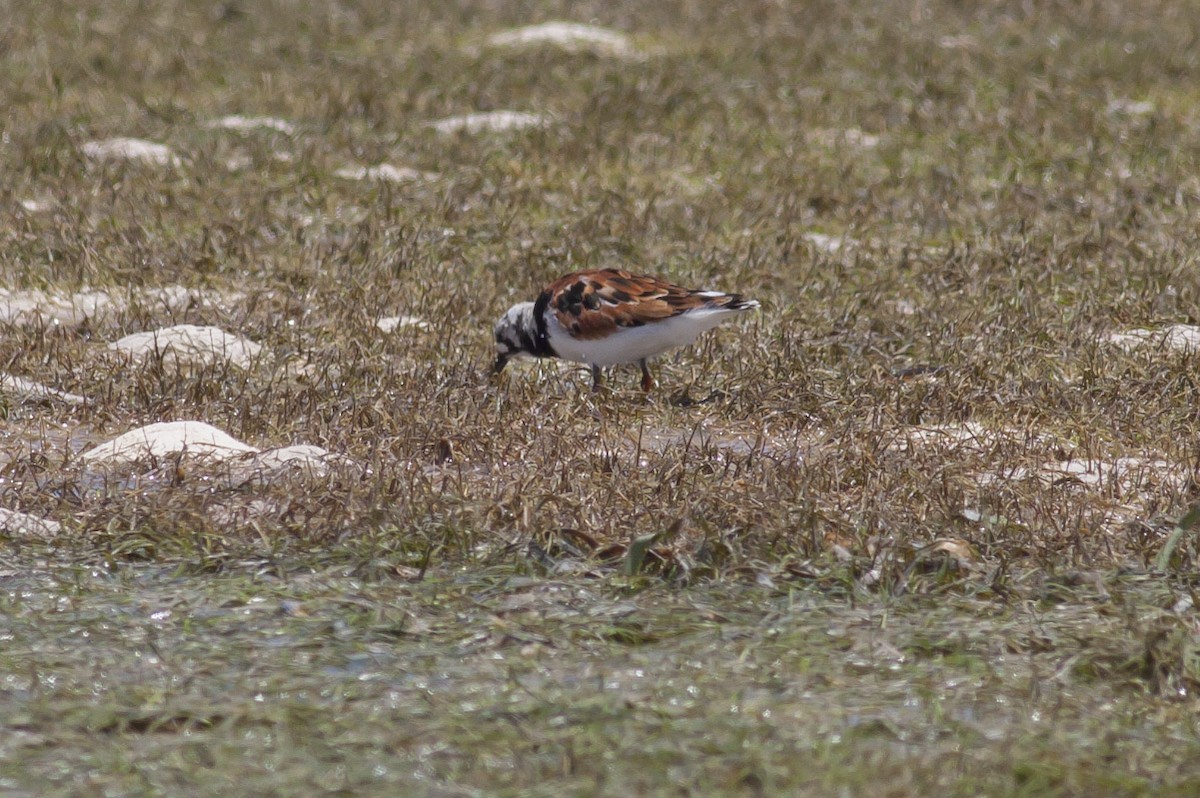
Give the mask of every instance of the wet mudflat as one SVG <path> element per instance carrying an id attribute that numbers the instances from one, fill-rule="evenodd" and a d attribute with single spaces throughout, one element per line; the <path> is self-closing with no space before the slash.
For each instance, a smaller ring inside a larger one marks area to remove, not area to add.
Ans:
<path id="1" fill-rule="evenodd" d="M 5 729 L 6 792 L 29 794 L 267 791 L 281 785 L 364 794 L 511 794 L 668 792 L 679 788 L 731 793 L 828 790 L 1012 794 L 1089 792 L 1187 794 L 1196 784 L 1197 722 L 1189 699 L 1197 684 L 1195 629 L 1162 605 L 1187 599 L 1132 575 L 1088 584 L 1030 584 L 1006 601 L 951 593 L 934 599 L 855 600 L 827 586 L 672 588 L 650 580 L 558 579 L 494 568 L 428 575 L 420 584 L 345 567 L 288 574 L 276 564 L 250 564 L 238 575 L 189 574 L 158 568 L 63 567 L 42 562 L 5 572 L 3 669 Z"/>

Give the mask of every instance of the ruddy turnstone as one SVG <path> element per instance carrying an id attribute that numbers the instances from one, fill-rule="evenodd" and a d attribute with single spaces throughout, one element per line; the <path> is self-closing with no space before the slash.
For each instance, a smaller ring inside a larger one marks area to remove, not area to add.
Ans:
<path id="1" fill-rule="evenodd" d="M 736 294 L 682 288 L 656 277 L 635 275 L 623 270 L 605 269 L 576 272 L 559 278 L 544 289 L 535 302 L 525 302 L 512 306 L 496 324 L 494 333 L 497 356 L 494 372 L 499 374 L 511 358 L 520 356 L 555 357 L 591 365 L 594 391 L 601 386 L 600 366 L 637 362 L 642 370 L 642 390 L 649 391 L 655 384 L 647 365 L 647 358 L 690 344 L 702 333 L 734 315 L 759 307 L 759 303 Z"/>

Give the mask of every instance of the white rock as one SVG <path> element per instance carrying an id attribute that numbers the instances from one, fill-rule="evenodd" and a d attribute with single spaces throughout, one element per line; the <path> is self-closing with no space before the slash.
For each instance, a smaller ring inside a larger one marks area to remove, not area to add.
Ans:
<path id="1" fill-rule="evenodd" d="M 322 227 L 332 224 L 358 224 L 367 219 L 370 214 L 367 208 L 351 205 L 339 205 L 333 209 L 332 213 L 324 210 L 296 215 L 294 219 L 300 225 L 304 227 Z"/>
<path id="2" fill-rule="evenodd" d="M 219 461 L 260 450 L 237 440 L 220 430 L 206 423 L 198 421 L 176 421 L 156 423 L 133 430 L 84 452 L 81 456 L 84 461 L 114 464 L 130 463 L 152 458 L 158 458 L 178 453 L 197 458 Z"/>
<path id="3" fill-rule="evenodd" d="M 113 316 L 125 309 L 132 300 L 153 311 L 173 312 L 197 304 L 210 305 L 240 299 L 240 294 L 221 295 L 208 292 L 201 292 L 181 286 L 168 286 L 160 288 L 142 289 L 120 294 L 97 290 L 85 290 L 70 295 L 37 290 L 16 291 L 0 288 L 0 323 L 27 325 L 42 323 L 76 326 L 86 320 L 96 320 Z"/>
<path id="4" fill-rule="evenodd" d="M 25 399 L 40 400 L 56 399 L 65 403 L 75 405 L 82 405 L 88 402 L 86 397 L 58 390 L 14 375 L 0 374 L 0 391 L 17 395 Z"/>
<path id="5" fill-rule="evenodd" d="M 548 117 L 531 113 L 503 110 L 498 111 L 475 113 L 448 117 L 429 124 L 440 133 L 456 133 L 505 132 L 549 125 L 553 121 Z"/>
<path id="6" fill-rule="evenodd" d="M 978 41 L 974 36 L 963 34 L 965 35 L 950 35 L 939 38 L 938 46 L 943 49 L 972 51 L 978 46 Z"/>
<path id="7" fill-rule="evenodd" d="M 616 31 L 596 26 L 558 21 L 553 21 L 499 32 L 487 38 L 488 44 L 499 47 L 522 47 L 553 46 L 570 53 L 583 52 L 618 57 L 635 57 L 639 55 L 626 35 Z"/>
<path id="8" fill-rule="evenodd" d="M 1178 324 L 1170 327 L 1165 330 L 1161 344 L 1170 349 L 1183 352 L 1194 352 L 1200 349 L 1200 327 L 1183 324 Z"/>
<path id="9" fill-rule="evenodd" d="M 802 238 L 812 244 L 818 249 L 830 254 L 836 253 L 842 249 L 844 245 L 854 243 L 850 239 L 814 232 L 803 234 Z"/>
<path id="10" fill-rule="evenodd" d="M 140 360 L 151 356 L 160 357 L 166 362 L 199 365 L 209 365 L 223 361 L 242 368 L 248 368 L 263 349 L 261 345 L 242 337 L 230 334 L 216 327 L 182 324 L 151 331 L 131 334 L 109 345 L 110 349 Z"/>
<path id="11" fill-rule="evenodd" d="M 1110 101 L 1107 106 L 1108 113 L 1116 115 L 1141 116 L 1148 115 L 1154 113 L 1156 109 L 1155 104 L 1149 101 L 1137 101 L 1127 98 L 1117 98 Z"/>
<path id="12" fill-rule="evenodd" d="M 220 306 L 224 303 L 238 301 L 244 298 L 244 294 L 237 292 L 225 293 L 193 289 L 178 285 L 170 285 L 162 287 L 135 290 L 129 296 L 129 300 L 153 312 L 170 313 L 197 305 Z M 123 309 L 128 303 L 118 299 L 116 304 Z"/>
<path id="13" fill-rule="evenodd" d="M 39 538 L 49 538 L 61 533 L 61 526 L 58 522 L 32 515 L 0 508 L 0 531 L 10 535 Z"/>
<path id="14" fill-rule="evenodd" d="M 332 467 L 350 465 L 354 462 L 343 455 L 329 452 L 321 447 L 313 445 L 301 444 L 266 450 L 231 463 L 236 484 L 243 484 L 248 481 L 256 479 L 266 481 L 285 473 L 297 473 L 306 477 L 317 478 L 326 476 Z"/>
<path id="15" fill-rule="evenodd" d="M 223 164 L 228 171 L 235 172 L 247 168 L 253 164 L 253 159 L 249 156 L 245 154 L 236 154 L 224 159 Z"/>
<path id="16" fill-rule="evenodd" d="M 292 464 L 311 465 L 318 465 L 325 469 L 330 462 L 345 459 L 342 455 L 332 453 L 319 446 L 307 444 L 299 444 L 262 451 L 254 458 L 259 464 L 270 467 Z"/>
<path id="17" fill-rule="evenodd" d="M 833 146 L 842 144 L 867 149 L 875 148 L 880 142 L 880 136 L 873 134 L 867 133 L 857 128 L 850 128 L 846 129 L 819 129 L 811 132 L 816 141 L 826 146 Z"/>
<path id="18" fill-rule="evenodd" d="M 387 163 L 369 167 L 348 167 L 336 170 L 334 174 L 340 178 L 352 180 L 373 180 L 391 182 L 406 182 L 435 180 L 438 176 L 436 173 L 424 172 L 408 167 L 397 167 Z"/>
<path id="19" fill-rule="evenodd" d="M 84 452 L 81 457 L 84 462 L 108 465 L 124 465 L 174 455 L 186 456 L 202 466 L 220 466 L 213 476 L 228 480 L 229 487 L 238 487 L 253 482 L 269 483 L 291 475 L 312 479 L 326 477 L 332 468 L 357 466 L 350 458 L 314 445 L 302 444 L 262 450 L 239 441 L 211 425 L 197 421 L 180 421 L 153 424 L 133 430 Z"/>
<path id="20" fill-rule="evenodd" d="M 858 129 L 851 128 L 844 131 L 843 136 L 847 144 L 867 148 L 874 148 L 879 144 L 881 139 L 878 135 L 867 133 Z"/>
<path id="21" fill-rule="evenodd" d="M 48 211 L 53 208 L 53 203 L 48 201 L 30 198 L 26 198 L 19 201 L 20 206 L 27 212 L 32 213 L 38 213 Z"/>
<path id="22" fill-rule="evenodd" d="M 83 144 L 81 150 L 87 156 L 96 160 L 128 160 L 163 165 L 177 166 L 181 161 L 168 146 L 135 138 L 118 137 L 104 140 L 90 141 Z"/>
<path id="23" fill-rule="evenodd" d="M 258 129 L 268 129 L 288 135 L 292 135 L 295 131 L 294 125 L 287 121 L 279 118 L 260 116 L 250 117 L 239 115 L 228 115 L 208 122 L 205 127 L 242 132 L 246 132 Z"/>
<path id="24" fill-rule="evenodd" d="M 0 287 L 0 322 L 18 324 L 33 324 L 41 320 L 54 324 L 78 324 L 88 318 L 93 318 L 108 310 L 114 300 L 104 291 L 85 291 L 69 295 L 54 294 L 42 291 L 11 291 Z"/>
<path id="25" fill-rule="evenodd" d="M 377 320 L 376 327 L 384 333 L 390 333 L 400 328 L 407 327 L 415 327 L 423 330 L 427 330 L 431 328 L 430 323 L 416 316 L 404 315 L 394 317 L 384 317 Z"/>
<path id="26" fill-rule="evenodd" d="M 1147 346 L 1159 349 L 1165 349 L 1185 353 L 1200 351 L 1200 327 L 1186 324 L 1176 324 L 1155 330 L 1136 328 L 1110 334 L 1106 340 L 1110 343 L 1126 350 Z"/>

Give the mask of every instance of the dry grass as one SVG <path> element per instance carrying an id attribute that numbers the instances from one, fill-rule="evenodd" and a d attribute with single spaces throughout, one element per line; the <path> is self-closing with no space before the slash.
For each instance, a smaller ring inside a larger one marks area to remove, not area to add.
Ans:
<path id="1" fill-rule="evenodd" d="M 929 732 L 932 746 L 822 742 L 808 749 L 829 782 L 796 780 L 782 751 L 805 742 L 748 723 L 705 740 L 699 704 L 681 725 L 612 723 L 613 705 L 595 704 L 583 759 L 631 739 L 692 741 L 660 781 L 610 786 L 653 792 L 674 781 L 700 793 L 836 787 L 865 755 L 905 790 L 1068 795 L 1096 785 L 1087 757 L 1050 761 L 1066 739 L 1132 735 L 1140 700 L 1166 714 L 1165 737 L 1187 727 L 1174 702 L 1196 689 L 1194 617 L 1182 602 L 1198 559 L 1191 532 L 1170 533 L 1195 498 L 1200 451 L 1195 350 L 1111 345 L 1109 334 L 1200 319 L 1195 218 L 1200 197 L 1194 15 L 1186 3 L 1092 4 L 646 4 L 178 3 L 14 4 L 1 37 L 0 285 L 15 292 L 105 291 L 119 300 L 105 310 L 0 324 L 0 371 L 89 398 L 86 405 L 0 393 L 0 506 L 60 521 L 63 530 L 47 543 L 7 534 L 14 571 L 100 564 L 113 573 L 170 570 L 207 596 L 264 571 L 282 580 L 339 567 L 366 581 L 364 602 L 437 598 L 399 581 L 521 579 L 587 586 L 605 601 L 646 589 L 666 602 L 653 656 L 721 658 L 688 608 L 695 591 L 715 591 L 721 617 L 800 592 L 836 616 L 851 602 L 892 606 L 913 626 L 956 630 L 1031 601 L 1089 608 L 1053 623 L 1093 630 L 1044 644 L 1060 661 L 996 678 L 994 692 L 1044 714 L 1049 698 L 1019 692 L 1072 674 L 1095 693 L 1045 738 L 1007 710 L 996 722 L 1029 772 L 1005 765 L 999 748 L 939 775 L 938 713 L 878 722 L 885 739 L 910 721 Z M 490 325 L 503 310 L 561 272 L 615 265 L 756 297 L 765 310 L 656 365 L 663 392 L 645 401 L 631 371 L 614 374 L 610 394 L 589 394 L 587 374 L 546 364 L 489 380 Z M 239 482 L 183 457 L 116 470 L 81 462 L 81 450 L 145 423 L 199 418 L 258 448 L 314 443 L 351 460 L 328 474 Z M 106 346 L 124 335 L 181 323 L 214 325 L 265 347 L 250 368 L 119 359 Z M 559 18 L 596 21 L 631 34 L 638 56 L 486 47 L 487 35 L 511 26 Z M 427 784 L 486 785 L 500 767 L 513 794 L 549 776 L 538 760 L 430 766 Z M 1116 755 L 1112 793 L 1194 786 L 1195 768 L 1135 763 Z M 523 131 L 441 134 L 429 122 L 491 109 L 538 113 L 552 121 Z M 804 663 L 807 638 L 793 630 L 751 659 L 843 674 L 842 649 L 821 643 Z M 86 143 L 130 136 L 167 145 L 179 161 L 154 164 L 89 158 Z M 552 625 L 531 635 L 576 657 L 646 642 L 644 628 L 605 621 L 602 647 L 580 649 Z M 423 732 L 457 750 L 504 748 L 513 738 L 479 739 L 432 707 Z M 146 728 L 201 723 L 209 735 L 242 730 L 234 709 L 154 715 Z M 954 644 L 975 658 L 901 673 L 896 687 L 992 667 L 975 643 Z M 229 114 L 277 115 L 295 131 L 214 129 L 209 122 Z M 351 180 L 335 173 L 385 163 L 417 171 L 401 182 Z M 0 661 L 10 685 L 38 658 L 32 621 L 22 651 Z M 1157 618 L 1152 628 L 1092 611 L 1096 599 Z M 497 713 L 540 740 L 555 717 Z M 1130 714 L 1107 725 L 1086 715 L 1110 699 Z M 562 751 L 560 795 L 589 782 L 568 779 L 578 759 Z M 429 322 L 382 333 L 375 321 L 404 314 Z M 827 701 L 850 701 L 854 681 L 833 675 Z M 707 675 L 752 690 L 729 660 Z M 427 664 L 469 645 L 444 634 Z M 355 710 L 391 719 L 374 693 Z M 955 597 L 949 614 L 922 603 L 926 595 Z M 563 683 L 553 700 L 590 705 Z M 737 757 L 761 745 L 764 770 Z M 1187 758 L 1186 735 L 1159 742 Z M 760 612 L 737 628 L 770 626 Z M 0 704 L 32 711 L 11 692 Z"/>

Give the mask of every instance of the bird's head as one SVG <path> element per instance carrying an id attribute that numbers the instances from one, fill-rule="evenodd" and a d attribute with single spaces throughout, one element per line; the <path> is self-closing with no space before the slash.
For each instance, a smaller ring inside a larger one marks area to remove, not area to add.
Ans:
<path id="1" fill-rule="evenodd" d="M 497 357 L 494 367 L 494 373 L 499 373 L 504 369 L 510 359 L 533 356 L 536 350 L 536 325 L 533 315 L 534 302 L 525 302 L 512 306 L 497 322 L 494 329 L 494 338 Z"/>

